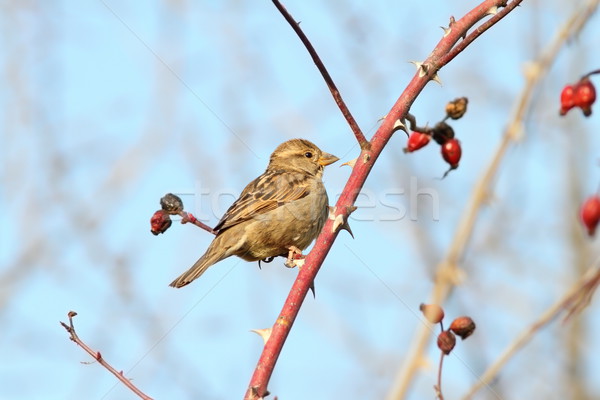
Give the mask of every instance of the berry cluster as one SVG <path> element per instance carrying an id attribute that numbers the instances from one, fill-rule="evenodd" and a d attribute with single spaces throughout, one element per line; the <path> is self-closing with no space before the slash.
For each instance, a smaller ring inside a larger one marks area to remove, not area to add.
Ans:
<path id="1" fill-rule="evenodd" d="M 463 340 L 472 335 L 476 327 L 474 322 L 469 316 L 462 316 L 454 319 L 449 327 L 446 331 L 443 325 L 444 311 L 439 305 L 433 304 L 421 304 L 419 308 L 427 320 L 431 323 L 436 324 L 440 324 L 441 331 L 437 338 L 437 345 L 441 352 L 438 375 L 438 382 L 434 387 L 437 394 L 436 398 L 443 399 L 441 384 L 442 371 L 443 361 L 444 357 L 450 354 L 456 344 L 456 336 L 459 336 Z"/>
<path id="2" fill-rule="evenodd" d="M 445 315 L 443 309 L 439 305 L 433 304 L 421 304 L 419 308 L 427 320 L 434 324 L 440 323 L 441 331 L 438 336 L 437 343 L 439 349 L 446 355 L 450 353 L 454 347 L 456 342 L 455 336 L 458 335 L 463 340 L 472 335 L 476 327 L 474 322 L 469 316 L 462 316 L 454 319 L 448 329 L 444 331 L 443 324 L 443 319 Z"/>
<path id="3" fill-rule="evenodd" d="M 171 226 L 172 222 L 170 215 L 179 215 L 183 210 L 183 202 L 178 196 L 168 193 L 160 199 L 161 209 L 155 212 L 151 218 L 150 222 L 151 226 L 151 233 L 155 235 L 162 234 Z"/>
<path id="4" fill-rule="evenodd" d="M 168 193 L 160 199 L 161 209 L 155 212 L 150 219 L 151 231 L 154 236 L 164 233 L 172 224 L 171 215 L 177 215 L 181 217 L 181 224 L 191 223 L 215 235 L 217 232 L 207 225 L 194 217 L 193 214 L 184 211 L 184 206 L 181 198 L 171 193 Z"/>
<path id="5" fill-rule="evenodd" d="M 444 177 L 452 170 L 458 168 L 462 153 L 460 142 L 455 136 L 453 128 L 445 122 L 449 118 L 455 120 L 459 119 L 466 113 L 468 101 L 467 97 L 462 97 L 449 102 L 446 106 L 446 117 L 432 128 L 428 127 L 418 127 L 415 118 L 410 115 L 407 118 L 411 124 L 411 129 L 413 132 L 409 135 L 406 147 L 403 152 L 410 153 L 425 147 L 432 139 L 441 146 L 441 153 L 442 157 L 450 166 L 449 170 L 445 172 Z"/>
<path id="6" fill-rule="evenodd" d="M 596 92 L 595 87 L 589 78 L 589 76 L 599 71 L 595 71 L 584 76 L 574 85 L 569 84 L 564 87 L 561 93 L 560 100 L 561 105 L 559 114 L 562 116 L 566 115 L 569 110 L 576 107 L 580 108 L 586 117 L 590 116 L 593 113 L 591 107 L 596 99 Z"/>
<path id="7" fill-rule="evenodd" d="M 588 73 L 581 78 L 577 83 L 566 85 L 561 92 L 560 101 L 561 105 L 559 115 L 564 116 L 573 108 L 577 107 L 581 109 L 584 116 L 589 117 L 592 113 L 592 106 L 596 99 L 596 92 L 594 84 L 591 82 L 590 77 L 596 74 L 600 74 L 600 69 Z M 589 236 L 594 236 L 597 227 L 600 222 L 600 195 L 596 194 L 587 198 L 580 208 L 580 217 L 581 221 L 585 227 Z"/>

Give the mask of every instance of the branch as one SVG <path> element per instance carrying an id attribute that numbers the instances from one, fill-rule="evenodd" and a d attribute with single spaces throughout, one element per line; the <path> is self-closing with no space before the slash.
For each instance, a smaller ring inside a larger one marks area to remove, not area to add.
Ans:
<path id="1" fill-rule="evenodd" d="M 453 240 L 443 260 L 438 265 L 433 289 L 429 301 L 436 304 L 442 304 L 457 283 L 460 272 L 458 265 L 464 254 L 471 237 L 480 210 L 487 199 L 492 187 L 504 156 L 511 145 L 519 139 L 522 132 L 526 112 L 529 108 L 533 93 L 535 88 L 550 68 L 561 48 L 567 43 L 568 39 L 577 34 L 593 14 L 598 5 L 599 0 L 592 0 L 577 10 L 559 31 L 553 40 L 537 59 L 530 63 L 526 76 L 526 83 L 520 96 L 516 99 L 515 110 L 505 131 L 497 150 L 490 163 L 476 184 L 471 195 L 468 205 L 459 220 L 460 222 L 453 236 Z M 424 353 L 430 334 L 428 329 L 421 327 L 414 336 L 412 342 L 409 346 L 410 352 L 404 363 L 404 367 L 399 371 L 394 386 L 388 395 L 388 399 L 399 399 L 404 397 L 414 377 Z M 498 13 L 491 21 L 502 13 Z"/>
<path id="2" fill-rule="evenodd" d="M 78 314 L 73 311 L 68 312 L 69 325 L 61 321 L 60 323 L 70 335 L 70 339 L 82 348 L 100 364 L 115 376 L 127 387 L 143 400 L 152 400 L 152 398 L 146 395 L 134 385 L 133 385 L 129 379 L 124 376 L 122 371 L 118 371 L 107 362 L 104 359 L 99 351 L 97 352 L 93 350 L 80 339 L 76 333 L 73 322 L 73 318 Z"/>
<path id="3" fill-rule="evenodd" d="M 442 391 L 442 375 L 443 363 L 444 357 L 445 355 L 443 351 L 440 351 L 440 358 L 438 368 L 437 383 L 434 387 L 436 391 L 436 400 L 444 400 L 444 397 Z"/>
<path id="4" fill-rule="evenodd" d="M 481 376 L 476 384 L 472 386 L 463 399 L 470 399 L 479 390 L 483 387 L 488 385 L 510 359 L 533 338 L 535 334 L 552 321 L 563 311 L 567 311 L 567 318 L 571 316 L 574 310 L 578 310 L 581 304 L 582 294 L 584 299 L 589 300 L 600 282 L 600 265 L 594 265 L 555 303 L 551 306 L 532 324 L 519 335 L 515 339 L 505 350 L 502 354 Z M 588 301 L 584 301 L 584 304 L 588 304 Z"/>
<path id="5" fill-rule="evenodd" d="M 289 13 L 285 7 L 277 0 L 273 0 L 274 5 L 280 12 L 296 33 L 306 48 L 326 83 L 338 107 L 347 121 L 357 140 L 362 150 L 363 149 L 368 149 L 369 143 L 343 100 L 341 94 L 316 51 L 307 37 L 301 29 L 299 25 Z"/>
<path id="6" fill-rule="evenodd" d="M 190 223 L 214 235 L 218 234 L 214 229 L 200 221 L 192 214 L 185 211 L 184 208 L 183 202 L 180 197 L 171 193 L 167 193 L 160 199 L 161 209 L 154 213 L 150 220 L 151 229 L 151 233 L 155 235 L 165 233 L 170 227 L 172 223 L 170 216 L 173 215 L 179 215 L 181 218 L 181 224 Z"/>
<path id="7" fill-rule="evenodd" d="M 217 233 L 214 229 L 200 221 L 196 219 L 196 217 L 192 214 L 182 210 L 177 214 L 182 218 L 181 223 L 182 224 L 191 223 L 200 228 L 214 235 Z"/>
<path id="8" fill-rule="evenodd" d="M 437 70 L 445 64 L 441 61 L 441 57 L 448 54 L 468 29 L 485 17 L 490 8 L 504 6 L 505 0 L 486 0 L 455 24 L 465 28 L 451 30 L 442 38 L 430 56 L 424 62 L 387 115 L 372 139 L 370 148 L 363 146 L 344 189 L 338 200 L 330 218 L 319 235 L 312 250 L 305 259 L 305 263 L 293 285 L 277 320 L 272 328 L 271 334 L 264 347 L 245 396 L 246 400 L 262 399 L 267 393 L 267 386 L 282 348 L 307 294 L 339 231 L 344 225 L 351 212 L 355 209 L 354 203 L 374 164 L 392 135 L 395 122 L 407 114 L 411 105 L 428 82 L 437 76 Z M 298 33 L 297 23 L 291 24 Z M 516 4 L 522 0 L 514 0 Z M 274 0 L 277 7 L 278 2 Z"/>

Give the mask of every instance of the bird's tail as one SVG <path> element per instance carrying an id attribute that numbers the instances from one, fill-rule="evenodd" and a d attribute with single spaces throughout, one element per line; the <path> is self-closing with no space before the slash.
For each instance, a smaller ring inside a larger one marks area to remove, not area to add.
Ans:
<path id="1" fill-rule="evenodd" d="M 197 260 L 192 267 L 182 274 L 168 285 L 175 288 L 180 288 L 187 285 L 199 277 L 211 266 L 225 258 L 231 255 L 219 250 L 221 244 L 218 236 L 211 244 L 204 255 Z"/>

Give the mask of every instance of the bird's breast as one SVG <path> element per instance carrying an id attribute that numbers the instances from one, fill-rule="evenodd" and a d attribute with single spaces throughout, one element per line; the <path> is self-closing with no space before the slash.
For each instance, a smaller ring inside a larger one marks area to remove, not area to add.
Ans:
<path id="1" fill-rule="evenodd" d="M 328 216 L 328 197 L 321 182 L 317 182 L 321 185 L 315 185 L 307 196 L 302 198 L 282 205 L 271 211 L 255 216 L 245 227 L 247 241 L 242 250 L 245 254 L 240 256 L 248 260 L 253 259 L 257 260 L 280 255 L 286 255 L 290 246 L 294 246 L 302 250 L 308 247 L 320 232 Z"/>

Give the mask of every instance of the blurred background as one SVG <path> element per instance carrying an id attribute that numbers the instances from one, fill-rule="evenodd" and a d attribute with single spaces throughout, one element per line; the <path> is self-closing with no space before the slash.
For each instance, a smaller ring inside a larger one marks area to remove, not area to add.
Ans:
<path id="1" fill-rule="evenodd" d="M 232 258 L 219 263 L 188 287 L 176 291 L 167 285 L 204 253 L 212 235 L 190 225 L 175 224 L 158 238 L 150 233 L 149 219 L 165 192 L 179 193 L 188 209 L 212 227 L 247 183 L 262 173 L 275 146 L 296 136 L 308 139 L 343 160 L 327 169 L 324 179 L 333 205 L 352 170 L 338 165 L 356 157 L 360 149 L 303 46 L 271 2 L 115 1 L 0 1 L 0 71 L 3 83 L 0 93 L 0 206 L 5 226 L 0 234 L 0 399 L 131 399 L 136 397 L 97 364 L 71 341 L 59 323 L 71 309 L 79 313 L 74 322 L 80 337 L 155 399 L 242 399 L 263 345 L 259 337 L 248 330 L 272 327 L 298 271 L 285 268 L 282 259 L 262 266 Z M 464 150 L 459 168 L 440 180 L 447 167 L 434 143 L 414 154 L 404 154 L 405 133 L 397 132 L 372 171 L 350 222 L 355 238 L 341 232 L 316 280 L 316 299 L 308 296 L 283 351 L 268 389 L 281 399 L 384 399 L 408 355 L 415 332 L 425 323 L 417 308 L 430 297 L 433 274 L 453 238 L 477 179 L 490 162 L 523 86 L 525 63 L 535 58 L 581 1 L 526 1 L 441 71 L 442 86 L 430 83 L 410 109 L 422 126 L 443 119 L 445 102 L 461 96 L 470 98 L 466 117 L 452 124 Z M 576 109 L 563 118 L 558 117 L 560 89 L 590 70 L 599 68 L 600 26 L 596 15 L 576 39 L 569 42 L 537 89 L 518 144 L 510 148 L 461 262 L 465 278 L 444 305 L 448 320 L 466 314 L 478 323 L 475 335 L 457 346 L 444 365 L 444 393 L 447 399 L 460 398 L 510 342 L 558 298 L 598 256 L 598 240 L 588 238 L 578 220 L 579 204 L 598 189 L 599 107 L 588 120 Z M 289 2 L 285 4 L 310 38 L 368 138 L 415 73 L 411 60 L 424 60 L 441 37 L 451 15 L 460 18 L 479 1 L 353 1 Z M 599 399 L 598 300 L 568 324 L 557 322 L 539 332 L 531 343 L 507 364 L 493 384 L 476 394 L 478 399 Z M 434 398 L 439 351 L 431 341 L 406 399 Z"/>

